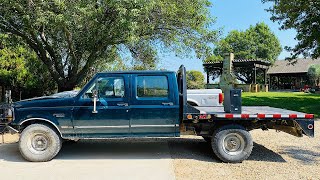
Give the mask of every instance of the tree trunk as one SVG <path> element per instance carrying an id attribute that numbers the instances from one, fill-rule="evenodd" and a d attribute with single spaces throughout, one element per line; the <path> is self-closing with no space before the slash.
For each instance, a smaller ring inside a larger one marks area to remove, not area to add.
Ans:
<path id="1" fill-rule="evenodd" d="M 77 84 L 75 82 L 71 82 L 66 80 L 61 80 L 63 81 L 58 82 L 58 92 L 69 91 L 73 90 L 76 86 Z"/>

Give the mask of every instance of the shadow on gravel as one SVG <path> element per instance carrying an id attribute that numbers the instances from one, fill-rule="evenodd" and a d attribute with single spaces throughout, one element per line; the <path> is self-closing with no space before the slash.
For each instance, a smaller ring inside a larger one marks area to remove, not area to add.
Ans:
<path id="1" fill-rule="evenodd" d="M 221 162 L 214 154 L 210 146 L 210 144 L 201 139 L 173 139 L 169 141 L 169 147 L 172 159 L 193 159 L 201 161 L 214 162 L 220 163 Z M 255 143 L 254 142 L 254 147 L 252 153 L 248 159 L 248 160 L 253 161 L 257 161 L 278 162 L 286 162 L 282 157 L 282 156 L 263 146 L 259 144 Z"/>
<path id="2" fill-rule="evenodd" d="M 62 148 L 59 153 L 53 160 L 93 160 L 116 159 L 157 159 L 171 159 L 171 158 L 167 143 L 167 140 L 163 139 L 109 139 L 105 140 L 81 140 L 76 143 L 63 143 Z M 14 143 L 15 144 L 0 144 L 0 161 L 21 162 L 26 162 L 21 156 L 19 151 L 18 144 Z"/>
<path id="3" fill-rule="evenodd" d="M 254 142 L 254 147 L 250 156 L 248 159 L 248 160 L 257 161 L 276 162 L 286 162 L 285 159 L 282 158 L 282 156 L 276 153 L 262 145 Z"/>
<path id="4" fill-rule="evenodd" d="M 171 138 L 168 139 L 160 138 L 156 138 L 152 139 L 119 139 L 97 140 L 82 140 L 77 143 L 64 143 L 60 153 L 53 159 L 58 160 L 71 160 L 110 159 L 188 159 L 192 159 L 202 161 L 219 163 L 221 162 L 214 154 L 209 144 L 202 139 Z M 254 143 L 254 148 L 251 155 L 248 160 L 253 161 L 284 162 L 286 161 L 278 154 L 257 143 Z M 6 144 L 0 145 L 0 160 L 15 162 L 26 162 L 21 156 L 18 149 L 18 143 L 13 144 Z"/>
<path id="5" fill-rule="evenodd" d="M 320 146 L 315 148 L 319 149 L 319 151 L 317 152 L 309 150 L 298 148 L 300 147 L 290 146 L 285 146 L 283 151 L 279 152 L 282 154 L 285 154 L 289 156 L 294 159 L 298 160 L 303 163 L 306 164 L 310 164 L 314 163 L 319 162 L 320 152 Z"/>

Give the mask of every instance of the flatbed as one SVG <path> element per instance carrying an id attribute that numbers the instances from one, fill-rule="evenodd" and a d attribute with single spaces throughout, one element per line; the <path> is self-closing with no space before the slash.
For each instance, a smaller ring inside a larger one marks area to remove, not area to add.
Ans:
<path id="1" fill-rule="evenodd" d="M 255 117 L 259 114 L 265 114 L 267 117 L 272 116 L 276 114 L 280 114 L 282 118 L 283 117 L 288 117 L 291 115 L 296 114 L 298 118 L 299 117 L 305 117 L 306 113 L 284 109 L 266 106 L 242 106 L 242 113 L 240 114 L 233 114 L 236 116 L 241 116 L 241 114 L 247 114 L 251 117 Z M 195 106 L 193 107 L 200 111 L 199 113 L 202 114 L 209 114 L 216 115 L 219 117 L 223 117 L 227 114 L 231 114 L 229 113 L 225 113 L 223 108 L 225 108 L 221 106 L 219 107 L 199 107 Z"/>

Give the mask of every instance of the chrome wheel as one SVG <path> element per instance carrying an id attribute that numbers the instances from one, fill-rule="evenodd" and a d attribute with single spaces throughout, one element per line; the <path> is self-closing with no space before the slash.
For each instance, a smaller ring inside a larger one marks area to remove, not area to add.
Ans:
<path id="1" fill-rule="evenodd" d="M 49 145 L 50 145 L 50 141 L 48 137 L 44 134 L 40 133 L 37 133 L 30 137 L 29 141 L 28 142 L 28 147 L 33 154 L 41 154 L 48 149 Z"/>
<path id="2" fill-rule="evenodd" d="M 224 152 L 230 155 L 234 156 L 239 154 L 243 151 L 245 147 L 245 143 L 244 138 L 240 135 L 236 133 L 229 133 L 231 134 L 227 134 L 223 140 L 223 148 Z"/>

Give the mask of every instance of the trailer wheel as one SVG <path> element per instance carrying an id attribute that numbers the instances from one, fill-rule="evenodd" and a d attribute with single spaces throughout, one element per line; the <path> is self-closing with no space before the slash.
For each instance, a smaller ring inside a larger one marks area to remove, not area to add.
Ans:
<path id="1" fill-rule="evenodd" d="M 41 124 L 32 124 L 24 129 L 21 134 L 19 142 L 19 149 L 21 154 L 26 160 L 34 162 L 42 162 L 49 161 L 57 155 L 60 150 L 62 146 L 62 141 L 60 137 L 55 130 L 45 125 Z"/>
<path id="2" fill-rule="evenodd" d="M 211 145 L 212 145 L 212 147 L 213 151 L 218 158 L 224 162 L 233 163 L 237 163 L 241 162 L 249 157 L 252 151 L 253 147 L 253 141 L 251 136 L 249 132 L 245 130 L 243 126 L 237 125 L 227 125 L 218 129 L 214 132 Z"/>

